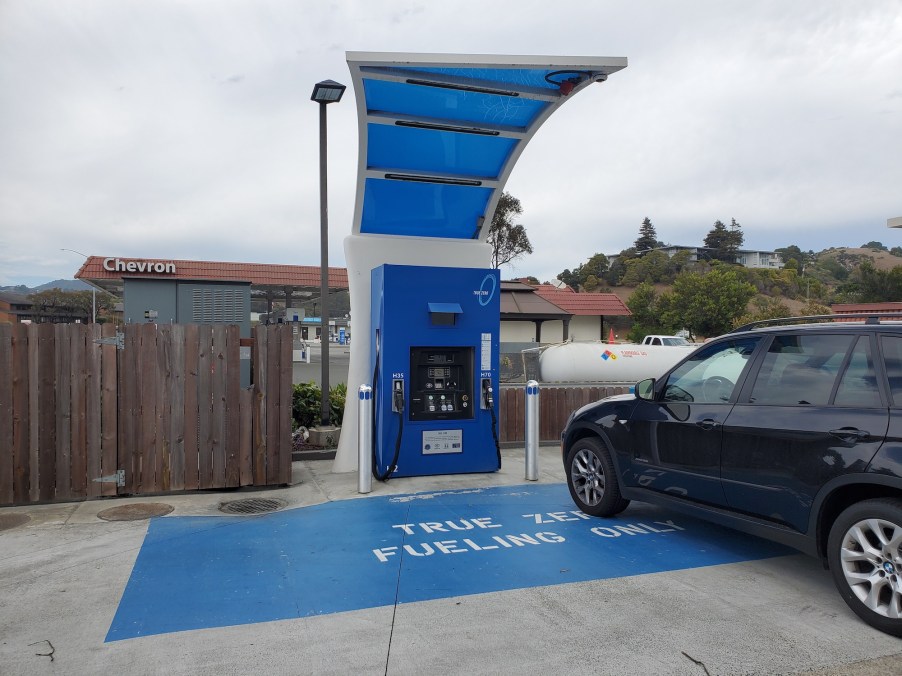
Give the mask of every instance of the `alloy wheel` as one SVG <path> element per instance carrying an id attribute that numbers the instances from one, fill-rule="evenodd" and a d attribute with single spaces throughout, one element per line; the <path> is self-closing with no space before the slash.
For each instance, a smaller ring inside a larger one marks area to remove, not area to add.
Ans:
<path id="1" fill-rule="evenodd" d="M 872 518 L 859 521 L 848 529 L 842 539 L 840 557 L 843 575 L 853 594 L 870 610 L 884 617 L 895 619 L 902 619 L 902 526 L 884 519 Z"/>
<path id="2" fill-rule="evenodd" d="M 603 467 L 597 455 L 588 449 L 581 449 L 575 455 L 571 464 L 571 478 L 573 487 L 581 500 L 588 506 L 593 507 L 599 504 L 604 494 L 605 486 L 605 476 Z"/>

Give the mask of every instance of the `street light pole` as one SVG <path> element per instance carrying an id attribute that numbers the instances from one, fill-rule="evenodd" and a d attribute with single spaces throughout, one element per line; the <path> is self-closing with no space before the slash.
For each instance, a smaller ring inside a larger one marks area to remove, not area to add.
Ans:
<path id="1" fill-rule="evenodd" d="M 330 425 L 329 349 L 328 298 L 328 220 L 327 197 L 327 115 L 326 108 L 328 104 L 340 101 L 346 87 L 332 80 L 326 80 L 315 84 L 311 99 L 319 103 L 320 163 L 320 205 L 321 301 L 321 424 L 324 428 Z"/>
<path id="2" fill-rule="evenodd" d="M 96 323 L 96 287 L 92 285 L 92 323 Z M 68 251 L 83 256 L 87 261 L 89 258 L 87 255 L 75 250 L 70 249 L 66 248 L 59 249 L 63 251 Z"/>

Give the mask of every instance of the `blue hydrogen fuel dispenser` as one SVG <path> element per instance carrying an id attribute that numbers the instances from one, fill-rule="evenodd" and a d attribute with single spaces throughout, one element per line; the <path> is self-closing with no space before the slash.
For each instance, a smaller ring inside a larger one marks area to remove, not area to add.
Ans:
<path id="1" fill-rule="evenodd" d="M 374 414 L 373 473 L 380 481 L 391 477 L 498 471 L 501 461 L 497 430 L 497 407 L 500 317 L 500 281 L 498 269 L 428 267 L 385 264 L 372 270 L 371 337 Z"/>

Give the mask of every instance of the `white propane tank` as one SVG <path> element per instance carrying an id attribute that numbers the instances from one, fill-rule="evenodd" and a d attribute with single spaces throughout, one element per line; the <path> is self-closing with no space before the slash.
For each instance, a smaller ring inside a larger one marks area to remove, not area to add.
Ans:
<path id="1" fill-rule="evenodd" d="M 692 351 L 697 346 L 666 346 L 630 344 L 615 344 L 599 341 L 571 342 L 549 346 L 540 354 L 539 361 L 542 382 L 637 382 L 647 378 L 660 376 Z"/>

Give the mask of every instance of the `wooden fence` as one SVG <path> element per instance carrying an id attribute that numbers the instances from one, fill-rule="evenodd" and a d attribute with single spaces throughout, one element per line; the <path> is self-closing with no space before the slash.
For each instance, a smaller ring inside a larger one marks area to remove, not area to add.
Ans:
<path id="1" fill-rule="evenodd" d="M 251 358 L 254 381 L 250 388 L 240 387 L 241 343 L 236 325 L 130 325 L 124 330 L 123 349 L 117 349 L 115 329 L 111 326 L 72 324 L 0 324 L 0 505 L 76 500 L 106 496 L 234 487 L 284 485 L 291 480 L 291 337 L 289 325 L 255 327 Z"/>
<path id="2" fill-rule="evenodd" d="M 628 386 L 619 385 L 599 386 L 559 386 L 541 385 L 539 397 L 539 434 L 540 442 L 559 442 L 562 430 L 571 412 L 584 405 L 612 395 L 628 392 Z M 502 386 L 499 404 L 499 442 L 504 443 L 523 443 L 525 439 L 525 387 L 521 385 Z"/>

